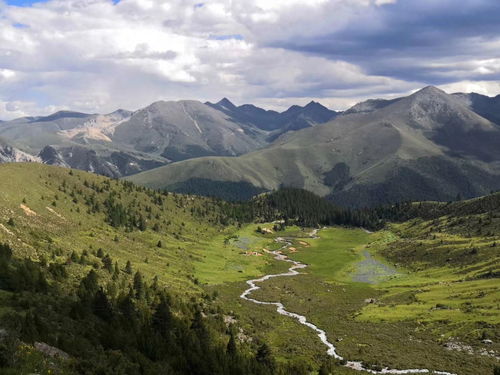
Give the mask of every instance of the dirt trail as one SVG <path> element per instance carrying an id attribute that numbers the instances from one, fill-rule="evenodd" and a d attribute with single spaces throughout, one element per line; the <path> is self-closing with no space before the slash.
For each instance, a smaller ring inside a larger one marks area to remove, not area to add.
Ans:
<path id="1" fill-rule="evenodd" d="M 271 305 L 276 306 L 276 311 L 281 315 L 287 316 L 296 319 L 302 324 L 310 328 L 315 331 L 320 339 L 327 347 L 327 354 L 339 360 L 345 359 L 337 353 L 337 349 L 328 339 L 325 331 L 308 321 L 305 316 L 295 313 L 287 311 L 282 303 L 278 302 L 267 302 L 254 299 L 248 296 L 254 291 L 261 288 L 255 284 L 263 282 L 272 278 L 281 277 L 289 277 L 299 275 L 298 269 L 304 269 L 308 265 L 290 259 L 285 255 L 281 254 L 281 250 L 293 245 L 289 240 L 282 238 L 277 238 L 276 241 L 284 244 L 280 249 L 270 252 L 275 255 L 275 259 L 282 261 L 288 262 L 293 264 L 286 273 L 272 274 L 266 275 L 258 279 L 248 280 L 247 283 L 250 286 L 239 297 L 243 299 L 261 305 Z M 433 371 L 426 369 L 404 369 L 404 370 L 384 368 L 381 370 L 374 370 L 364 367 L 363 362 L 353 361 L 346 361 L 344 366 L 355 370 L 373 374 L 424 374 L 447 375 L 458 375 L 453 373 L 442 371 Z M 309 235 L 311 239 L 315 239 L 319 238 L 318 233 L 320 229 L 315 229 Z"/>

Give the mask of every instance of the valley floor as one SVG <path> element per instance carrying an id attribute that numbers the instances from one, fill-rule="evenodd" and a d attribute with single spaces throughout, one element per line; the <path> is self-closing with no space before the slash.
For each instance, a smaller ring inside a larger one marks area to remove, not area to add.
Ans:
<path id="1" fill-rule="evenodd" d="M 238 322 L 242 329 L 239 336 L 240 340 L 261 340 L 267 342 L 280 360 L 309 364 L 313 369 L 327 360 L 326 347 L 312 330 L 293 319 L 276 314 L 276 306 L 258 305 L 238 298 L 248 286 L 245 281 L 262 275 L 284 272 L 290 267 L 290 263 L 275 261 L 269 251 L 283 246 L 275 241 L 275 237 L 286 237 L 292 244 L 282 251 L 292 259 L 309 265 L 298 276 L 274 278 L 258 284 L 261 288 L 250 296 L 260 301 L 279 301 L 290 311 L 306 316 L 309 321 L 325 331 L 330 342 L 334 343 L 338 353 L 348 360 L 360 361 L 374 369 L 386 367 L 402 369 L 421 368 L 456 373 L 462 375 L 491 374 L 500 354 L 497 337 L 499 324 L 498 304 L 500 296 L 496 279 L 469 280 L 457 268 L 429 267 L 415 270 L 380 254 L 388 254 L 388 248 L 401 240 L 398 226 L 372 234 L 360 229 L 334 228 L 322 229 L 318 239 L 309 238 L 309 229 L 289 228 L 284 232 L 257 234 L 257 225 L 250 225 L 240 230 L 222 245 L 223 237 L 211 246 L 220 250 L 216 252 L 204 251 L 206 258 L 195 266 L 195 273 L 209 293 L 215 293 L 219 304 L 232 313 L 226 320 Z M 334 363 L 335 374 L 359 373 Z"/>

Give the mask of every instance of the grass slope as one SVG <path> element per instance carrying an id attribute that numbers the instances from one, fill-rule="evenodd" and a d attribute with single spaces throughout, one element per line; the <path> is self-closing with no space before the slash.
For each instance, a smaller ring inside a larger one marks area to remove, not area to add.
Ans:
<path id="1" fill-rule="evenodd" d="M 84 251 L 89 253 L 89 265 L 85 268 L 70 264 L 68 267 L 77 277 L 92 267 L 92 263 L 101 261 L 94 255 L 100 248 L 123 268 L 128 260 L 149 279 L 158 276 L 161 282 L 178 291 L 187 292 L 197 290 L 192 278 L 193 246 L 215 235 L 220 227 L 215 221 L 216 210 L 211 210 L 209 200 L 170 195 L 162 197 L 161 204 L 155 203 L 156 197 L 140 191 L 128 192 L 123 183 L 82 172 L 33 164 L 9 164 L 0 166 L 0 179 L 2 186 L 0 193 L 0 242 L 11 243 L 17 256 L 39 260 L 43 258 L 56 258 L 61 261 L 69 259 L 73 251 L 80 257 Z M 137 215 L 143 218 L 148 229 L 130 231 L 123 227 L 113 227 L 107 223 L 104 201 L 110 192 L 100 192 L 100 188 L 117 192 L 119 201 L 125 206 L 133 203 L 137 209 Z M 203 218 L 192 213 L 197 209 L 213 211 Z M 84 202 L 95 199 L 96 205 L 100 206 L 99 213 Z M 12 218 L 14 226 L 7 224 Z M 157 247 L 160 240 L 163 247 Z"/>

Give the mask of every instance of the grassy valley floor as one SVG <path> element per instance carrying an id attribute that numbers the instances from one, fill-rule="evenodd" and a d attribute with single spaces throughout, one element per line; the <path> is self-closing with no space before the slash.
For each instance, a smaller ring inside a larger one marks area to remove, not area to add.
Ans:
<path id="1" fill-rule="evenodd" d="M 349 360 L 358 360 L 370 365 L 401 369 L 418 368 L 453 372 L 461 375 L 492 374 L 494 366 L 498 364 L 499 293 L 497 279 L 468 280 L 466 270 L 455 267 L 415 267 L 414 263 L 397 261 L 395 247 L 408 229 L 401 225 L 372 234 L 360 229 L 332 228 L 320 230 L 318 239 L 308 238 L 309 231 L 291 227 L 285 232 L 262 235 L 255 233 L 256 226 L 245 227 L 238 234 L 238 238 L 225 246 L 222 256 L 217 252 L 217 260 L 211 260 L 219 272 L 207 272 L 206 263 L 195 264 L 195 274 L 210 292 L 218 294 L 218 303 L 234 313 L 232 317 L 243 327 L 240 337 L 268 342 L 279 359 L 288 361 L 307 362 L 312 370 L 325 360 L 326 348 L 311 330 L 292 319 L 276 314 L 275 307 L 256 305 L 238 297 L 247 287 L 246 280 L 265 274 L 284 272 L 291 264 L 277 261 L 263 250 L 279 247 L 273 240 L 278 236 L 290 238 L 293 244 L 283 251 L 291 258 L 309 265 L 298 276 L 274 278 L 260 284 L 261 288 L 250 295 L 258 300 L 282 302 L 288 310 L 302 315 L 325 331 L 342 356 Z M 354 371 L 336 365 L 335 374 L 348 374 Z M 243 255 L 251 250 L 264 255 Z"/>

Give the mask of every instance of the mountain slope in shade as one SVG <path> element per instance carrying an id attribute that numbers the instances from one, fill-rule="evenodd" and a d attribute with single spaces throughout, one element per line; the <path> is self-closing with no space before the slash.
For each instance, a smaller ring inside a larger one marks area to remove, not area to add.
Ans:
<path id="1" fill-rule="evenodd" d="M 256 187 L 271 190 L 283 185 L 307 189 L 345 205 L 362 206 L 410 199 L 414 200 L 429 199 L 443 200 L 454 199 L 458 193 L 466 197 L 484 194 L 500 188 L 500 150 L 496 145 L 500 144 L 500 128 L 472 111 L 457 98 L 433 87 L 427 87 L 412 95 L 398 100 L 371 112 L 343 115 L 328 123 L 319 127 L 300 130 L 264 149 L 235 158 L 204 158 L 177 163 L 133 176 L 132 181 L 162 189 L 173 184 L 187 183 L 194 178 L 216 181 L 248 182 Z"/>
<path id="2" fill-rule="evenodd" d="M 483 95 L 475 93 L 470 93 L 466 94 L 462 93 L 455 93 L 453 95 L 463 101 L 469 108 L 483 117 L 487 119 L 500 126 L 500 94 L 495 97 L 490 97 Z"/>
<path id="3" fill-rule="evenodd" d="M 41 162 L 45 164 L 78 169 L 91 172 L 105 176 L 117 178 L 134 174 L 147 170 L 159 167 L 166 164 L 160 160 L 156 160 L 148 158 L 145 159 L 131 153 L 117 151 L 101 150 L 96 150 L 76 145 L 75 146 L 63 147 L 57 149 L 51 146 L 47 146 L 42 150 L 38 156 Z"/>

